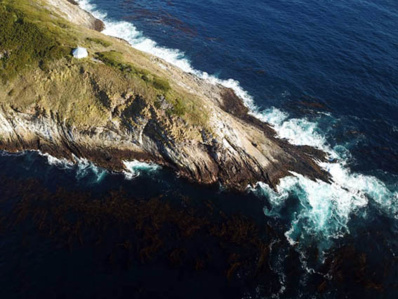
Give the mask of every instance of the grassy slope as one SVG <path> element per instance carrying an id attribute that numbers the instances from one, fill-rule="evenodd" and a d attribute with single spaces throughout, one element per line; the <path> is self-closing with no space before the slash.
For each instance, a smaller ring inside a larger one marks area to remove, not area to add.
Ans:
<path id="1" fill-rule="evenodd" d="M 123 42 L 86 28 L 79 27 L 67 21 L 48 9 L 42 0 L 0 0 L 0 103 L 9 105 L 19 111 L 31 111 L 35 109 L 49 113 L 50 111 L 58 113 L 61 119 L 73 126 L 82 127 L 105 125 L 111 118 L 110 107 L 112 102 L 127 92 L 141 96 L 149 106 L 157 107 L 156 102 L 159 95 L 163 95 L 173 108 L 168 109 L 167 114 L 176 117 L 180 117 L 192 125 L 205 125 L 207 118 L 200 100 L 175 84 L 153 65 L 149 56 L 128 46 Z M 72 58 L 71 50 L 78 45 L 88 48 L 91 58 L 80 60 Z"/>

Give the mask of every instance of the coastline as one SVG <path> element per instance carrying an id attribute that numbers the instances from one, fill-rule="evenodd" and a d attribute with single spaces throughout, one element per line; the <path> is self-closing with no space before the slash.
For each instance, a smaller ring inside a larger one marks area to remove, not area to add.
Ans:
<path id="1" fill-rule="evenodd" d="M 267 124 L 251 115 L 241 99 L 230 89 L 185 72 L 154 56 L 145 54 L 144 59 L 148 59 L 158 71 L 162 70 L 173 83 L 174 88 L 187 90 L 201 99 L 199 107 L 208 109 L 200 112 L 210 119 L 205 126 L 198 124 L 189 125 L 180 117 L 166 115 L 164 109 L 160 110 L 151 105 L 144 107 L 135 100 L 131 107 L 139 106 L 140 114 L 133 117 L 144 117 L 143 121 L 133 124 L 139 128 L 132 131 L 123 129 L 113 122 L 100 127 L 77 128 L 75 124 L 68 125 L 56 110 L 43 113 L 34 108 L 30 113 L 4 107 L 0 125 L 8 134 L 7 142 L 0 142 L 1 148 L 12 152 L 31 149 L 48 153 L 58 158 L 65 158 L 73 161 L 73 156 L 85 158 L 102 167 L 115 171 L 123 171 L 125 167 L 122 161 L 135 160 L 155 163 L 172 169 L 179 175 L 193 182 L 204 184 L 220 183 L 230 189 L 242 191 L 249 185 L 253 185 L 260 181 L 266 183 L 275 190 L 280 179 L 294 172 L 299 173 L 313 180 L 319 179 L 329 181 L 329 176 L 315 161 L 325 161 L 325 152 L 308 146 L 295 146 L 285 140 L 277 138 L 274 130 Z M 67 6 L 71 4 L 61 0 L 50 0 Z M 131 101 L 127 94 L 121 101 Z M 86 12 L 91 21 L 98 20 Z M 169 104 L 162 102 L 160 105 L 167 109 Z M 119 45 L 120 49 L 126 49 L 126 45 Z M 112 42 L 115 38 L 108 37 Z M 125 43 L 118 39 L 118 43 Z M 73 5 L 74 9 L 80 7 Z M 154 124 L 153 117 L 157 120 Z"/>

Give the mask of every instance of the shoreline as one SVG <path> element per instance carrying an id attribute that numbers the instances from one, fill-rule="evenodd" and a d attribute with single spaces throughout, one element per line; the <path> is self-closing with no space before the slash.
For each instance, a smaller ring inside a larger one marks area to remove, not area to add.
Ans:
<path id="1" fill-rule="evenodd" d="M 285 139 L 277 137 L 277 133 L 272 125 L 260 119 L 256 114 L 257 112 L 252 110 L 250 106 L 256 108 L 255 104 L 251 103 L 253 99 L 244 99 L 251 97 L 248 95 L 243 95 L 246 93 L 243 89 L 238 92 L 235 88 L 226 86 L 218 81 L 226 81 L 218 79 L 215 81 L 212 77 L 204 78 L 196 73 L 198 71 L 190 72 L 186 71 L 177 65 L 172 64 L 183 72 L 186 73 L 215 86 L 222 86 L 225 90 L 225 96 L 227 99 L 221 105 L 223 110 L 237 117 L 245 120 L 251 123 L 266 132 L 267 137 L 272 138 L 277 142 L 286 147 L 298 147 L 302 148 L 317 161 L 322 162 L 326 162 L 329 154 L 323 150 L 309 145 L 294 145 Z M 330 175 L 325 172 L 324 171 L 321 179 L 326 182 L 330 182 Z M 134 48 L 134 46 L 130 44 L 130 42 L 117 36 L 110 36 L 119 39 L 127 43 L 130 47 Z M 96 18 L 90 11 L 86 10 L 77 2 L 76 5 L 89 14 Z M 271 182 L 270 179 L 268 183 L 275 191 L 277 182 Z M 159 59 L 164 59 L 151 53 L 147 53 L 154 56 Z M 309 178 L 315 180 L 316 176 Z M 260 181 L 253 184 L 253 186 L 260 182 Z M 104 20 L 99 19 L 100 21 L 105 22 Z M 232 79 L 226 80 L 231 82 Z"/>
<path id="2" fill-rule="evenodd" d="M 190 124 L 180 117 L 167 115 L 168 104 L 163 101 L 158 109 L 152 104 L 140 103 L 144 100 L 133 100 L 128 94 L 118 101 L 122 101 L 140 114 L 133 115 L 133 120 L 139 117 L 142 121 L 134 122 L 135 129 L 123 128 L 119 122 L 110 121 L 104 126 L 95 125 L 82 129 L 74 125 L 68 125 L 58 111 L 47 111 L 36 108 L 29 112 L 3 106 L 3 115 L 0 119 L 0 126 L 9 136 L 6 142 L 0 140 L 0 148 L 12 152 L 29 149 L 45 152 L 57 158 L 64 158 L 73 161 L 73 156 L 84 158 L 103 168 L 121 172 L 126 169 L 122 161 L 136 160 L 146 162 L 152 162 L 172 169 L 180 176 L 197 183 L 207 185 L 220 183 L 227 188 L 243 192 L 249 185 L 253 186 L 259 182 L 265 182 L 275 190 L 281 178 L 290 176 L 292 172 L 299 173 L 312 180 L 320 179 L 326 182 L 330 181 L 330 176 L 315 161 L 325 161 L 326 153 L 309 146 L 297 146 L 277 137 L 274 129 L 268 124 L 253 116 L 243 99 L 237 95 L 235 91 L 222 85 L 214 80 L 202 78 L 194 73 L 188 73 L 156 56 L 136 50 L 129 44 L 117 38 L 108 36 L 108 40 L 118 44 L 122 51 L 136 53 L 133 59 L 148 60 L 152 69 L 165 74 L 172 84 L 173 88 L 187 91 L 201 98 L 198 102 L 200 113 L 205 115 L 208 119 L 206 124 Z M 71 4 L 65 0 L 46 0 L 84 11 L 91 21 L 96 18 L 78 6 Z M 90 76 L 96 87 L 101 79 L 96 73 L 84 72 L 82 76 Z M 63 7 L 55 6 L 58 11 Z M 128 121 L 122 117 L 121 122 Z"/>

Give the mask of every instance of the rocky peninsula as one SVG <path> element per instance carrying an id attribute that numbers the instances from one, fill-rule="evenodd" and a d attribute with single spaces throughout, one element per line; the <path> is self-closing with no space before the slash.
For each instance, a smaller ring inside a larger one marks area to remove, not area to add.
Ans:
<path id="1" fill-rule="evenodd" d="M 12 152 L 28 150 L 36 150 L 73 161 L 74 157 L 85 158 L 100 166 L 113 171 L 122 171 L 125 167 L 123 161 L 136 160 L 156 163 L 172 169 L 180 176 L 201 184 L 220 183 L 227 188 L 242 191 L 250 184 L 262 181 L 275 188 L 281 178 L 295 172 L 313 179 L 329 180 L 328 176 L 315 161 L 325 159 L 325 154 L 317 149 L 305 146 L 295 146 L 277 137 L 272 128 L 249 114 L 241 99 L 230 89 L 211 83 L 185 72 L 161 59 L 134 49 L 125 41 L 102 34 L 103 24 L 70 0 L 0 0 L 0 149 Z M 70 52 L 78 46 L 86 47 L 90 57 L 83 59 L 74 59 Z"/>

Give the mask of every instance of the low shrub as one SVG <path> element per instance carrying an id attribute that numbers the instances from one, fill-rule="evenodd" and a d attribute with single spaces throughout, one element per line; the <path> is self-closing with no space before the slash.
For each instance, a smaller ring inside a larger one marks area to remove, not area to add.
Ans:
<path id="1" fill-rule="evenodd" d="M 129 63 L 125 63 L 122 54 L 119 52 L 112 50 L 113 51 L 99 52 L 96 53 L 96 58 L 100 60 L 105 63 L 105 64 L 118 69 L 124 73 L 133 75 L 138 77 L 142 80 L 151 85 L 156 89 L 163 92 L 163 93 L 167 93 L 171 88 L 169 82 L 165 79 L 158 76 L 150 73 L 146 70 L 137 68 Z"/>
<path id="2" fill-rule="evenodd" d="M 36 24 L 27 20 L 22 12 L 7 6 L 0 6 L 0 76 L 3 81 L 11 79 L 28 67 L 31 66 L 37 66 L 44 67 L 49 60 L 59 59 L 60 58 L 69 55 L 70 49 L 62 45 L 50 33 L 43 30 Z"/>
<path id="3" fill-rule="evenodd" d="M 86 38 L 87 41 L 95 43 L 100 45 L 106 48 L 107 47 L 109 47 L 113 44 L 110 42 L 106 41 L 102 39 L 96 38 L 91 38 L 90 37 Z"/>

